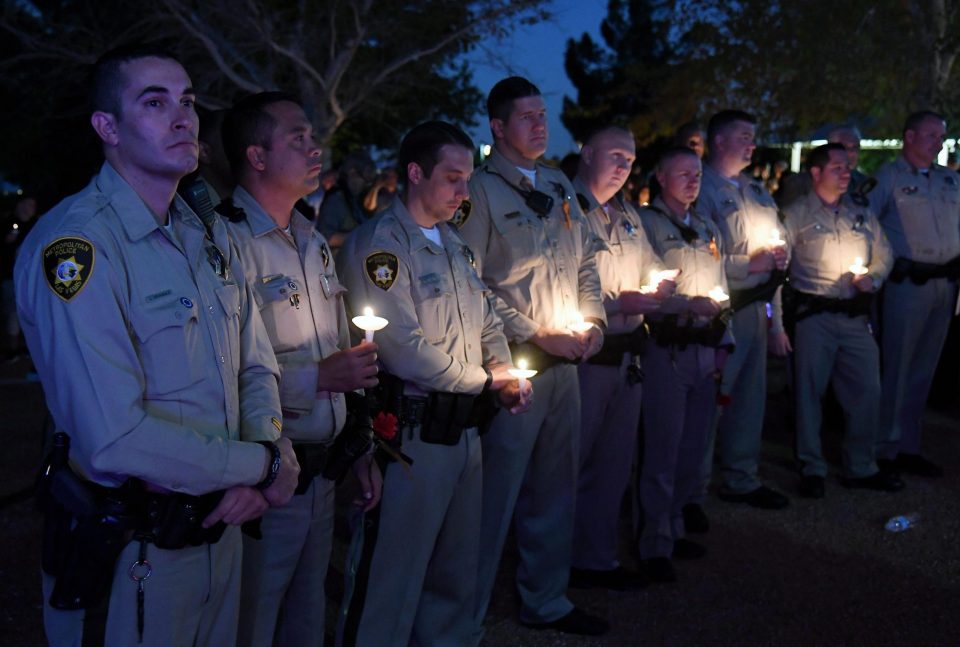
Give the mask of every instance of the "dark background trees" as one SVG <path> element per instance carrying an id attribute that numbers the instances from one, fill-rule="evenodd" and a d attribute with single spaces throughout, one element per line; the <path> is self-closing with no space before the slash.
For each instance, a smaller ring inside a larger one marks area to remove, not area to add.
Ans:
<path id="1" fill-rule="evenodd" d="M 603 44 L 594 43 L 587 35 L 567 43 L 566 69 L 579 94 L 575 100 L 565 100 L 564 122 L 578 138 L 595 125 L 613 119 L 630 124 L 642 146 L 694 117 L 704 118 L 723 107 L 739 107 L 758 114 L 764 136 L 782 140 L 805 137 L 825 123 L 857 122 L 872 137 L 898 137 L 905 114 L 924 107 L 940 111 L 954 124 L 959 113 L 960 81 L 955 63 L 960 49 L 960 0 L 806 0 L 802 3 L 780 0 L 608 0 L 608 16 L 602 28 Z"/>
<path id="2" fill-rule="evenodd" d="M 185 64 L 199 93 L 200 107 L 221 109 L 245 93 L 281 88 L 301 96 L 322 142 L 332 147 L 336 157 L 358 145 L 392 147 L 407 128 L 424 118 L 441 118 L 472 124 L 482 100 L 462 57 L 482 39 L 503 37 L 516 26 L 546 18 L 545 0 L 294 0 L 162 0 L 152 4 L 114 1 L 40 0 L 33 2 L 8 0 L 0 20 L 2 73 L 0 120 L 0 170 L 14 181 L 30 181 L 29 189 L 55 198 L 82 186 L 99 160 L 99 152 L 88 127 L 83 82 L 90 64 L 105 50 L 124 42 L 161 41 Z"/>

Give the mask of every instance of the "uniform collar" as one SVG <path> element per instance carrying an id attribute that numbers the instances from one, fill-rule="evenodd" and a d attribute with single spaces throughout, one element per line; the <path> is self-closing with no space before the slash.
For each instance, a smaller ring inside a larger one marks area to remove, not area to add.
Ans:
<path id="1" fill-rule="evenodd" d="M 121 223 L 128 238 L 133 241 L 140 240 L 159 228 L 156 218 L 139 195 L 109 162 L 105 162 L 94 181 L 103 201 L 110 204 L 120 217 Z M 169 209 L 169 217 L 174 218 L 179 217 L 184 223 L 196 229 L 202 230 L 203 226 L 200 220 L 177 193 Z"/>
<path id="2" fill-rule="evenodd" d="M 582 179 L 577 175 L 572 182 L 575 191 L 578 197 L 581 196 L 587 201 L 588 208 L 582 209 L 585 215 L 586 214 L 602 206 L 595 197 Z M 615 195 L 613 199 L 617 198 Z"/>
<path id="3" fill-rule="evenodd" d="M 392 204 L 385 213 L 392 213 L 394 217 L 403 229 L 409 243 L 409 249 L 411 253 L 416 252 L 425 248 L 431 248 L 432 242 L 425 236 L 420 227 L 415 221 L 402 200 L 394 200 Z M 446 240 L 443 230 L 445 223 L 438 223 L 438 227 L 441 233 L 441 242 Z"/>
<path id="4" fill-rule="evenodd" d="M 915 175 L 920 175 L 920 169 L 919 169 L 906 160 L 902 153 L 895 159 L 894 164 L 898 171 L 909 173 Z M 934 161 L 928 168 L 931 175 L 938 167 L 937 163 Z"/>
<path id="5" fill-rule="evenodd" d="M 280 229 L 276 222 L 269 216 L 253 196 L 243 187 L 238 185 L 234 190 L 232 198 L 235 205 L 244 211 L 248 225 L 254 238 L 258 238 L 267 234 L 274 230 Z"/>
<path id="6" fill-rule="evenodd" d="M 490 169 L 504 177 L 507 181 L 520 188 L 522 179 L 527 178 L 524 174 L 520 172 L 514 163 L 509 160 L 504 156 L 494 147 L 490 155 L 484 163 L 491 168 Z M 535 168 L 538 174 L 538 180 L 542 164 L 536 161 Z"/>

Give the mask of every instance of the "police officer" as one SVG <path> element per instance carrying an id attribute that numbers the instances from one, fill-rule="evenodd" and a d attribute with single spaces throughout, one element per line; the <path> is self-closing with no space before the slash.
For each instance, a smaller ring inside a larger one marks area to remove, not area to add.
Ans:
<path id="1" fill-rule="evenodd" d="M 474 269 L 474 255 L 449 221 L 467 195 L 467 181 L 473 169 L 473 143 L 459 128 L 435 120 L 413 128 L 401 143 L 397 161 L 406 178 L 406 195 L 379 216 L 356 229 L 343 248 L 343 274 L 353 311 L 370 307 L 390 323 L 378 334 L 381 361 L 394 396 L 385 401 L 401 403 L 398 410 L 378 413 L 378 421 L 395 415 L 393 429 L 377 424 L 378 432 L 414 462 L 408 473 L 396 461 L 386 464 L 382 506 L 366 516 L 354 538 L 347 569 L 349 609 L 342 614 L 337 643 L 349 645 L 467 645 L 472 634 L 480 535 L 482 467 L 478 399 L 496 398 L 512 414 L 525 410 L 532 400 L 529 382 L 522 402 L 518 381 L 509 375 L 510 353 L 501 323 L 487 299 L 487 290 Z"/>
<path id="2" fill-rule="evenodd" d="M 104 571 L 113 572 L 104 644 L 174 646 L 234 644 L 241 568 L 240 524 L 288 501 L 297 483 L 297 463 L 288 440 L 281 439 L 276 365 L 248 286 L 222 224 L 216 219 L 207 228 L 174 193 L 179 179 L 197 167 L 197 121 L 190 79 L 179 63 L 164 53 L 143 46 L 106 53 L 94 66 L 92 126 L 102 141 L 106 162 L 88 186 L 44 216 L 25 243 L 16 267 L 19 312 L 56 427 L 72 438 L 71 466 L 84 478 L 107 489 L 94 489 L 97 497 L 129 502 L 134 493 L 146 496 L 153 510 L 199 511 L 206 529 L 222 521 L 229 525 L 220 539 L 174 549 L 149 545 L 176 541 L 142 518 L 134 520 L 137 536 Z M 45 626 L 52 645 L 79 645 L 83 611 L 59 611 L 45 605 Z M 211 512 L 184 496 L 218 492 L 221 499 Z M 45 599 L 51 594 L 52 578 L 44 576 Z M 189 538 L 203 535 L 191 525 Z"/>
<path id="3" fill-rule="evenodd" d="M 871 296 L 879 287 L 892 266 L 890 247 L 872 211 L 845 194 L 852 174 L 844 144 L 834 143 L 815 148 L 807 159 L 813 185 L 810 193 L 787 208 L 785 219 L 787 236 L 792 242 L 793 256 L 789 268 L 791 287 L 795 292 L 788 318 L 793 320 L 793 334 L 797 428 L 797 454 L 802 466 L 800 495 L 811 498 L 824 497 L 827 466 L 821 453 L 820 434 L 822 420 L 821 399 L 831 383 L 848 421 L 843 444 L 843 484 L 893 492 L 903 488 L 903 482 L 893 474 L 878 471 L 874 458 L 874 443 L 880 408 L 879 351 L 868 324 Z"/>
<path id="4" fill-rule="evenodd" d="M 731 324 L 738 345 L 724 367 L 721 391 L 731 399 L 720 415 L 716 431 L 716 445 L 722 481 L 718 495 L 721 500 L 744 503 L 762 509 L 780 509 L 790 503 L 785 496 L 761 483 L 757 478 L 766 393 L 766 357 L 768 341 L 766 301 L 779 302 L 778 280 L 774 270 L 784 270 L 787 259 L 786 246 L 771 243 L 773 230 L 781 228 L 775 203 L 762 184 L 741 172 L 750 165 L 755 145 L 755 119 L 746 112 L 726 109 L 714 115 L 708 125 L 708 156 L 697 206 L 698 213 L 713 220 L 719 227 L 725 246 L 725 270 L 730 286 L 731 304 L 735 311 Z M 769 331 L 770 347 L 778 354 L 786 353 L 789 343 L 783 330 Z M 711 458 L 708 454 L 704 467 L 705 475 L 710 473 Z"/>
<path id="5" fill-rule="evenodd" d="M 240 623 L 241 646 L 314 645 L 324 634 L 325 599 L 323 586 L 332 545 L 334 509 L 334 481 L 322 477 L 330 444 L 344 426 L 347 412 L 344 392 L 376 386 L 376 345 L 364 342 L 351 349 L 341 288 L 327 241 L 293 205 L 317 187 L 321 153 L 313 138 L 313 129 L 298 101 L 280 92 L 265 92 L 240 100 L 224 119 L 224 145 L 239 183 L 232 195 L 232 221 L 228 226 L 239 253 L 280 367 L 280 400 L 283 416 L 283 435 L 291 439 L 301 467 L 300 486 L 290 505 L 264 514 L 260 540 L 245 536 Z M 369 509 L 379 501 L 379 472 L 369 455 L 353 465 L 365 492 L 364 509 Z"/>
<path id="6" fill-rule="evenodd" d="M 561 171 L 536 163 L 547 147 L 546 111 L 540 91 L 526 79 L 512 76 L 495 84 L 486 102 L 494 143 L 493 151 L 470 180 L 471 212 L 460 224 L 464 238 L 476 254 L 482 277 L 491 290 L 516 362 L 525 359 L 540 372 L 535 378 L 538 396 L 530 414 L 518 418 L 500 414 L 484 439 L 484 496 L 478 604 L 476 622 L 478 642 L 509 526 L 513 522 L 521 556 L 517 582 L 521 598 L 521 623 L 538 628 L 550 627 L 573 633 L 596 635 L 608 630 L 607 622 L 576 609 L 566 596 L 570 564 L 579 435 L 580 403 L 576 369 L 571 362 L 587 359 L 600 349 L 605 321 L 592 239 L 570 183 Z"/>
<path id="7" fill-rule="evenodd" d="M 638 589 L 647 583 L 642 575 L 623 568 L 617 559 L 619 517 L 622 498 L 630 477 L 640 413 L 640 355 L 645 338 L 643 315 L 657 309 L 674 284 L 664 280 L 662 293 L 655 291 L 661 281 L 655 281 L 653 292 L 640 292 L 640 287 L 649 283 L 651 273 L 664 269 L 648 242 L 636 210 L 619 195 L 635 160 L 635 142 L 631 131 L 612 125 L 590 135 L 582 147 L 577 175 L 572 183 L 590 229 L 598 242 L 596 257 L 608 327 L 602 351 L 578 367 L 582 405 L 578 485 L 571 576 L 571 585 L 581 587 L 599 586 L 619 590 Z"/>
<path id="8" fill-rule="evenodd" d="M 846 192 L 859 203 L 864 203 L 875 182 L 858 169 L 862 135 L 856 126 L 840 126 L 830 130 L 827 135 L 827 143 L 840 143 L 845 149 L 851 171 L 851 178 Z M 784 207 L 791 204 L 795 200 L 809 194 L 812 188 L 812 183 L 808 160 L 807 169 L 801 172 L 787 175 L 783 180 L 780 189 L 774 194 L 778 204 Z"/>
<path id="9" fill-rule="evenodd" d="M 652 336 L 644 355 L 643 421 L 643 450 L 638 489 L 643 522 L 638 547 L 645 573 L 655 582 L 673 582 L 676 578 L 671 559 L 693 559 L 705 555 L 705 546 L 687 539 L 683 507 L 702 486 L 702 464 L 714 418 L 717 372 L 722 369 L 734 341 L 720 307 L 729 305 L 726 298 L 727 287 L 719 228 L 709 218 L 702 217 L 691 206 L 699 193 L 702 170 L 696 151 L 683 146 L 666 151 L 658 162 L 656 175 L 663 192 L 640 215 L 651 244 L 667 268 L 678 271 L 676 295 L 647 317 Z"/>
<path id="10" fill-rule="evenodd" d="M 944 345 L 957 296 L 957 281 L 960 276 L 960 175 L 934 163 L 943 144 L 946 128 L 943 116 L 924 110 L 910 115 L 905 122 L 901 156 L 881 167 L 876 176 L 878 185 L 870 195 L 870 201 L 890 242 L 896 261 L 884 290 L 881 310 L 882 388 L 881 426 L 877 455 L 882 468 L 928 477 L 940 476 L 943 469 L 921 455 L 921 432 L 922 416 L 940 354 Z"/>

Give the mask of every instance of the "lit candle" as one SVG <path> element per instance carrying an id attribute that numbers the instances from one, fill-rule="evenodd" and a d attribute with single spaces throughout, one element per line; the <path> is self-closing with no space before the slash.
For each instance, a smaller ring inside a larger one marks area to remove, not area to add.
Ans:
<path id="1" fill-rule="evenodd" d="M 658 271 L 654 270 L 650 272 L 649 279 L 649 283 L 640 287 L 640 292 L 647 294 L 656 292 L 661 282 L 665 280 L 674 280 L 679 274 L 679 270 L 673 269 L 669 270 Z"/>
<path id="2" fill-rule="evenodd" d="M 867 267 L 863 265 L 863 261 L 862 257 L 856 257 L 853 264 L 849 266 L 849 271 L 855 276 L 860 276 L 865 274 L 869 271 Z"/>
<path id="3" fill-rule="evenodd" d="M 526 359 L 520 359 L 517 363 L 517 367 L 515 368 L 508 369 L 508 373 L 519 380 L 519 385 L 521 392 L 525 389 L 527 380 L 537 374 L 537 370 L 529 369 L 527 368 L 528 364 Z"/>
<path id="4" fill-rule="evenodd" d="M 780 233 L 778 228 L 772 228 L 770 238 L 768 244 L 772 247 L 776 247 L 784 245 L 785 241 L 780 238 Z"/>
<path id="5" fill-rule="evenodd" d="M 576 333 L 582 333 L 587 331 L 594 325 L 585 321 L 582 315 L 578 312 L 574 312 L 570 317 L 567 326 L 568 329 Z"/>
<path id="6" fill-rule="evenodd" d="M 720 286 L 716 286 L 716 287 L 710 290 L 708 294 L 709 297 L 718 303 L 721 303 L 728 300 L 729 297 Z"/>
<path id="7" fill-rule="evenodd" d="M 17 223 L 14 223 L 12 226 L 13 230 L 15 231 L 19 229 L 19 227 Z"/>
<path id="8" fill-rule="evenodd" d="M 365 342 L 373 342 L 374 332 L 382 329 L 388 324 L 388 320 L 382 317 L 374 316 L 372 308 L 365 307 L 361 316 L 356 316 L 351 320 L 357 327 L 365 331 Z"/>

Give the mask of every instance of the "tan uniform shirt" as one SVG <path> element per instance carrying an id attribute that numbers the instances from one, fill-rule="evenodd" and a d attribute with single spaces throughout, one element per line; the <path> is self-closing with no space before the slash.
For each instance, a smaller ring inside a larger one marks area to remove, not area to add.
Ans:
<path id="1" fill-rule="evenodd" d="M 666 268 L 682 270 L 676 279 L 677 287 L 676 294 L 689 297 L 700 296 L 706 297 L 713 288 L 718 287 L 729 293 L 724 262 L 722 237 L 716 223 L 700 215 L 691 208 L 689 227 L 697 232 L 698 239 L 689 244 L 683 239 L 678 224 L 683 226 L 683 221 L 672 214 L 659 196 L 651 205 L 640 210 L 640 216 L 652 249 L 659 257 Z"/>
<path id="2" fill-rule="evenodd" d="M 483 364 L 491 358 L 510 364 L 511 358 L 501 323 L 488 300 L 489 293 L 472 264 L 473 254 L 451 224 L 437 225 L 443 245 L 439 246 L 427 238 L 399 199 L 379 216 L 356 229 L 343 248 L 341 268 L 351 311 L 360 314 L 365 307 L 371 307 L 376 315 L 386 318 L 390 324 L 375 334 L 380 360 L 386 370 L 422 392 L 480 393 L 487 379 Z"/>
<path id="3" fill-rule="evenodd" d="M 281 229 L 244 188 L 237 187 L 233 195 L 234 204 L 246 213 L 246 220 L 228 223 L 228 229 L 237 246 L 247 280 L 251 287 L 280 368 L 280 401 L 284 418 L 284 435 L 298 441 L 323 441 L 331 439 L 345 424 L 346 410 L 344 394 L 317 390 L 319 361 L 349 346 L 349 331 L 342 298 L 343 289 L 337 277 L 333 256 L 325 238 L 297 211 L 293 210 L 288 233 Z"/>
<path id="4" fill-rule="evenodd" d="M 881 167 L 876 176 L 878 184 L 869 195 L 870 203 L 877 215 L 896 257 L 925 263 L 944 264 L 960 255 L 960 176 L 951 169 L 934 164 L 926 175 L 915 169 L 901 156 Z"/>
<path id="5" fill-rule="evenodd" d="M 787 207 L 785 214 L 785 228 L 793 246 L 793 256 L 789 269 L 791 285 L 801 292 L 834 298 L 849 299 L 859 294 L 851 280 L 850 267 L 859 256 L 878 289 L 892 267 L 891 249 L 877 219 L 869 207 L 856 205 L 846 194 L 842 197 L 836 209 L 824 205 L 815 192 L 811 192 Z"/>
<path id="6" fill-rule="evenodd" d="M 212 243 L 198 218 L 178 196 L 169 210 L 170 227 L 160 227 L 144 202 L 107 162 L 91 184 L 44 216 L 25 242 L 16 267 L 18 310 L 56 427 L 71 435 L 71 463 L 90 479 L 112 487 L 133 476 L 172 490 L 200 494 L 237 485 L 254 485 L 261 477 L 265 460 L 264 448 L 240 441 L 279 438 L 278 370 L 263 326 L 223 224 L 214 220 Z"/>
<path id="7" fill-rule="evenodd" d="M 473 174 L 470 181 L 471 214 L 460 226 L 460 233 L 476 254 L 482 278 L 497 297 L 494 302 L 508 339 L 517 343 L 526 341 L 542 326 L 565 329 L 578 311 L 585 318 L 605 320 L 593 240 L 569 182 L 562 171 L 537 164 L 536 188 L 553 197 L 553 206 L 547 217 L 538 217 L 514 187 L 521 188 L 524 175 L 495 149 L 493 153 Z"/>
<path id="8" fill-rule="evenodd" d="M 649 283 L 651 271 L 662 271 L 664 267 L 650 245 L 637 212 L 633 206 L 615 196 L 606 206 L 600 205 L 587 187 L 579 178 L 575 178 L 573 184 L 581 203 L 586 202 L 585 215 L 589 228 L 596 240 L 596 263 L 601 286 L 604 307 L 607 317 L 609 334 L 632 332 L 643 322 L 643 315 L 623 315 L 619 309 L 619 296 L 622 291 L 638 291 L 641 286 Z"/>
<path id="9" fill-rule="evenodd" d="M 725 245 L 724 251 L 727 277 L 733 290 L 743 290 L 767 282 L 770 278 L 770 272 L 748 274 L 748 268 L 751 255 L 762 248 L 769 248 L 773 228 L 778 228 L 782 240 L 782 226 L 779 221 L 776 203 L 760 182 L 753 181 L 749 176 L 741 173 L 735 183 L 723 177 L 709 166 L 704 165 L 702 186 L 696 205 L 698 213 L 713 220 L 718 226 Z"/>

